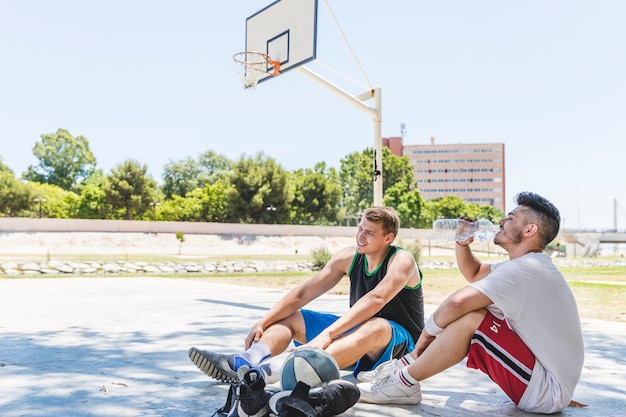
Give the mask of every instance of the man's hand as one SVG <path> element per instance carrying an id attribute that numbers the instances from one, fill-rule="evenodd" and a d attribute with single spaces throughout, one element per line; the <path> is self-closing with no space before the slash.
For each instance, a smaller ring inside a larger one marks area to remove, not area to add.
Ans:
<path id="1" fill-rule="evenodd" d="M 474 219 L 467 216 L 459 216 L 458 218 L 466 221 L 472 223 L 476 221 L 478 219 Z"/>
<path id="2" fill-rule="evenodd" d="M 466 240 L 460 241 L 456 241 L 456 243 L 460 246 L 468 246 L 474 241 L 474 237 L 472 236 Z"/>
<path id="3" fill-rule="evenodd" d="M 330 345 L 332 341 L 333 340 L 328 331 L 324 330 L 317 336 L 306 344 L 306 346 L 310 346 L 317 347 L 321 349 L 324 349 Z"/>
<path id="4" fill-rule="evenodd" d="M 437 337 L 429 335 L 426 331 L 422 331 L 422 332 L 416 343 L 415 348 L 416 356 L 419 357 L 426 349 L 436 338 Z"/>
<path id="5" fill-rule="evenodd" d="M 473 242 L 474 238 L 474 233 L 476 230 L 476 220 L 465 216 L 461 216 L 457 218 L 460 220 L 458 228 L 455 235 L 457 243 L 462 246 L 466 246 Z M 468 237 L 464 240 L 463 237 Z M 457 240 L 461 238 L 463 240 Z"/>
<path id="6" fill-rule="evenodd" d="M 258 342 L 263 334 L 264 330 L 262 325 L 258 322 L 252 327 L 252 328 L 249 333 L 245 340 L 245 344 L 244 349 L 245 350 L 249 349 L 253 343 Z"/>

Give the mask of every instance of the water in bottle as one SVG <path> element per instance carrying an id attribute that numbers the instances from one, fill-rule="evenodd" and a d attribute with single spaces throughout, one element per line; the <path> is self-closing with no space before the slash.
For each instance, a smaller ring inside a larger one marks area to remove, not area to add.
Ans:
<path id="1" fill-rule="evenodd" d="M 477 219 L 476 222 L 478 225 L 477 229 L 474 234 L 474 239 L 481 242 L 487 241 L 493 238 L 493 237 L 500 229 L 500 225 L 495 225 L 487 219 Z"/>
<path id="2" fill-rule="evenodd" d="M 486 219 L 479 219 L 472 221 L 458 218 L 456 219 L 438 219 L 433 222 L 433 239 L 440 240 L 463 242 L 473 236 L 475 241 L 486 241 L 492 238 L 499 229 L 499 226 L 494 225 L 492 222 Z"/>

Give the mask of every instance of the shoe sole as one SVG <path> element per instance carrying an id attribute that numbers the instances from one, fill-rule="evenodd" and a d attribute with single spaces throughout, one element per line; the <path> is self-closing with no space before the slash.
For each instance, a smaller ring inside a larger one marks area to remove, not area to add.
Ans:
<path id="1" fill-rule="evenodd" d="M 277 409 L 277 404 L 280 399 L 291 396 L 292 390 L 278 392 L 271 396 L 268 401 L 268 407 L 270 414 L 278 417 L 281 415 Z M 292 415 L 298 415 L 306 417 L 313 416 L 315 413 L 315 409 L 306 400 L 302 399 L 296 400 L 305 403 L 305 407 L 299 407 L 302 408 L 310 408 L 310 414 L 302 411 L 297 411 Z"/>
<path id="2" fill-rule="evenodd" d="M 422 395 L 417 396 L 413 397 L 400 398 L 378 399 L 380 398 L 370 399 L 363 395 L 361 391 L 360 402 L 363 402 L 373 404 L 407 404 L 412 405 L 421 403 L 422 399 Z"/>
<path id="3" fill-rule="evenodd" d="M 196 348 L 193 347 L 188 350 L 188 355 L 191 361 L 205 374 L 210 377 L 222 382 L 233 383 L 238 383 L 240 382 L 239 378 L 232 377 L 224 373 L 224 371 L 217 367 Z"/>
<path id="4" fill-rule="evenodd" d="M 269 417 L 270 415 L 268 412 L 267 407 L 264 407 L 254 414 L 247 414 L 240 405 L 237 409 L 238 416 L 255 417 Z"/>

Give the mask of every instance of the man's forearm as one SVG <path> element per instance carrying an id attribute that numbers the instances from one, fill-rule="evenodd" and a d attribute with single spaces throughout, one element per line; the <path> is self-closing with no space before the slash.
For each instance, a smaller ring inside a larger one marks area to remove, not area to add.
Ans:
<path id="1" fill-rule="evenodd" d="M 455 246 L 457 264 L 460 271 L 467 281 L 472 282 L 481 278 L 478 275 L 482 263 L 473 253 L 469 245 L 464 243 L 457 243 Z"/>

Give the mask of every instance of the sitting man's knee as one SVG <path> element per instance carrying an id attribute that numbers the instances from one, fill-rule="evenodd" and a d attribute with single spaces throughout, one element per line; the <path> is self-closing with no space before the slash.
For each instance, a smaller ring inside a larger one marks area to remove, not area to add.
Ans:
<path id="1" fill-rule="evenodd" d="M 386 319 L 375 317 L 365 322 L 355 330 L 361 333 L 370 335 L 390 336 L 392 331 L 391 325 Z"/>
<path id="2" fill-rule="evenodd" d="M 481 309 L 470 312 L 459 318 L 455 323 L 464 328 L 474 331 L 479 327 L 487 313 L 487 309 L 482 308 Z"/>

